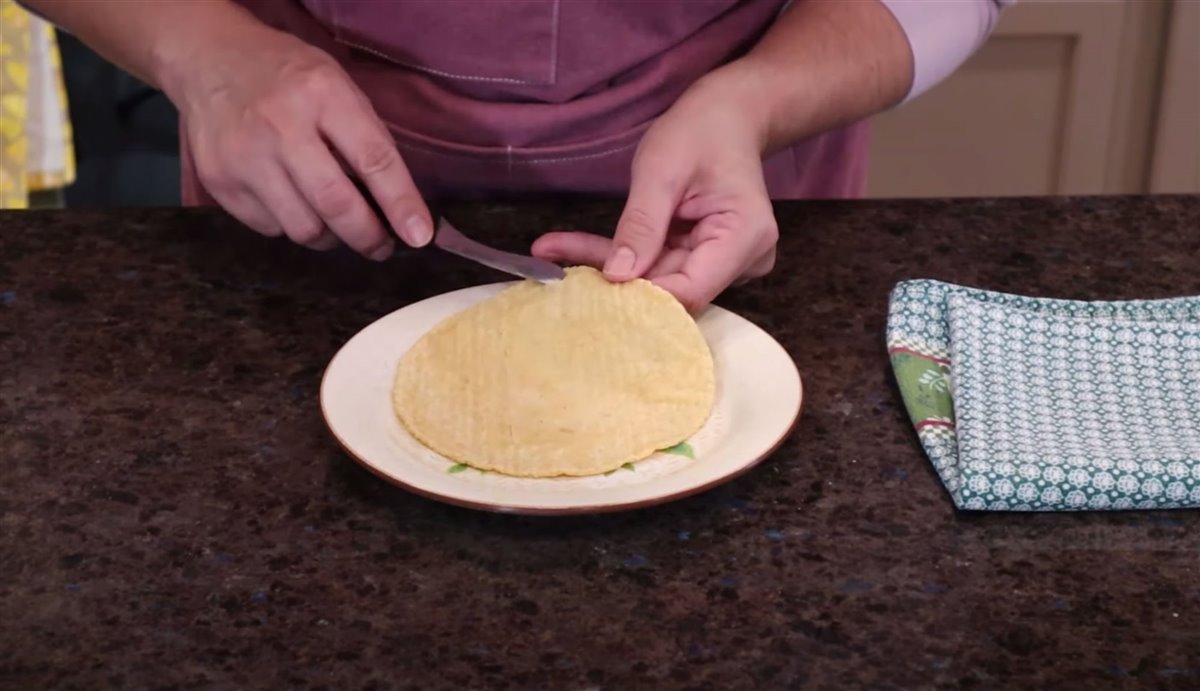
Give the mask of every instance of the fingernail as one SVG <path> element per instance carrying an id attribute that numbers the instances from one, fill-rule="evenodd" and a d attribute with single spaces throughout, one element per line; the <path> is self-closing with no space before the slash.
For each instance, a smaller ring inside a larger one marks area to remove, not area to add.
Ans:
<path id="1" fill-rule="evenodd" d="M 604 272 L 613 276 L 620 277 L 625 277 L 632 273 L 636 261 L 636 257 L 633 251 L 627 247 L 620 247 L 609 259 L 605 265 Z"/>
<path id="2" fill-rule="evenodd" d="M 370 259 L 381 262 L 389 258 L 393 255 L 395 247 L 393 242 L 388 242 L 369 255 Z"/>
<path id="3" fill-rule="evenodd" d="M 405 224 L 405 234 L 407 242 L 414 247 L 421 247 L 429 243 L 432 238 L 433 232 L 431 226 L 420 214 L 409 217 Z"/>

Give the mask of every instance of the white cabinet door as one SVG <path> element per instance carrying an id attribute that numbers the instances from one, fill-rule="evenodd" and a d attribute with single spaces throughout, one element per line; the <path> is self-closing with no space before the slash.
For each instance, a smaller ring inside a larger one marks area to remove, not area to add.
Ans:
<path id="1" fill-rule="evenodd" d="M 1163 80 L 1168 34 L 1186 64 L 1197 49 L 1198 28 L 1171 29 L 1188 19 L 1180 14 L 1194 13 L 1200 0 L 1024 0 L 1005 12 L 992 38 L 960 71 L 924 96 L 874 119 L 869 196 L 991 196 L 1149 191 L 1156 146 L 1188 146 L 1180 131 L 1188 129 L 1187 115 L 1180 116 L 1170 139 L 1154 138 L 1162 120 L 1160 102 L 1180 89 Z M 1193 81 L 1200 73 L 1200 63 L 1190 69 Z"/>
<path id="2" fill-rule="evenodd" d="M 1168 43 L 1165 56 L 1153 160 L 1150 172 L 1150 192 L 1200 193 L 1200 0 L 1181 0 L 1173 6 L 1169 21 Z"/>

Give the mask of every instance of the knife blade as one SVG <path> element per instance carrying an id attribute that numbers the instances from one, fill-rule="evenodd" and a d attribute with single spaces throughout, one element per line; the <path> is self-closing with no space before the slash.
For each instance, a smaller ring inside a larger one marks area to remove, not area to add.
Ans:
<path id="1" fill-rule="evenodd" d="M 554 263 L 530 256 L 507 252 L 490 247 L 471 239 L 464 235 L 448 222 L 445 218 L 441 218 L 438 223 L 433 241 L 433 245 L 443 250 L 503 272 L 544 283 L 560 280 L 565 276 L 564 270 Z"/>

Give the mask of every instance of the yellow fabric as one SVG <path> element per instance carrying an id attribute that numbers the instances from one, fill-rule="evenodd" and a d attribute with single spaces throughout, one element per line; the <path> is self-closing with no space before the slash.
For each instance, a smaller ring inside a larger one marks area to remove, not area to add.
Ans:
<path id="1" fill-rule="evenodd" d="M 61 62 L 53 27 L 16 4 L 15 0 L 0 0 L 0 208 L 28 208 L 30 193 L 63 187 L 75 179 L 75 164 L 65 87 L 62 77 Z"/>

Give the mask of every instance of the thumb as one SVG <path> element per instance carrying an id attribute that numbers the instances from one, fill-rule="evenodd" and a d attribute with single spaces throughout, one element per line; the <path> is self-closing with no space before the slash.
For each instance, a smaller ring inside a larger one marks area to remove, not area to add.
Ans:
<path id="1" fill-rule="evenodd" d="M 667 175 L 651 166 L 635 166 L 632 177 L 630 193 L 614 234 L 612 248 L 604 267 L 605 277 L 615 281 L 627 281 L 644 275 L 654 263 L 661 252 L 667 236 L 669 226 L 682 193 L 682 185 L 671 182 L 673 176 Z"/>

